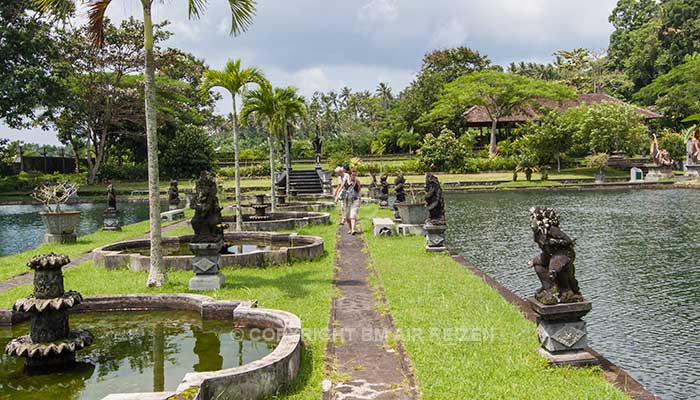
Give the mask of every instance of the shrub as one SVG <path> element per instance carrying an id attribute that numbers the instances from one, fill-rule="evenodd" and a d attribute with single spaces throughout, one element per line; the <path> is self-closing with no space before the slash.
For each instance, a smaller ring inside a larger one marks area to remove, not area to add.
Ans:
<path id="1" fill-rule="evenodd" d="M 605 153 L 600 153 L 587 156 L 585 160 L 586 164 L 589 168 L 597 168 L 600 174 L 603 174 L 603 169 L 607 166 L 609 159 L 609 155 Z"/>
<path id="2" fill-rule="evenodd" d="M 658 139 L 659 145 L 659 149 L 668 151 L 672 159 L 677 162 L 684 162 L 687 154 L 686 144 L 683 135 L 673 132 L 664 132 Z"/>
<path id="3" fill-rule="evenodd" d="M 514 170 L 518 162 L 513 157 L 502 157 L 498 156 L 493 158 L 473 158 L 465 160 L 464 164 L 454 172 L 461 173 L 477 173 L 487 171 L 495 171 Z"/>
<path id="4" fill-rule="evenodd" d="M 111 163 L 105 163 L 100 165 L 97 175 L 97 179 L 101 181 L 110 180 L 143 180 L 148 178 L 148 170 L 146 164 L 125 164 L 119 165 Z"/>
<path id="5" fill-rule="evenodd" d="M 460 169 L 470 152 L 463 143 L 459 141 L 451 130 L 444 128 L 438 137 L 428 134 L 425 136 L 423 144 L 419 152 L 419 159 L 425 170 L 432 171 L 452 172 Z"/>
<path id="6" fill-rule="evenodd" d="M 175 136 L 172 140 L 167 142 L 165 147 L 162 151 L 161 160 L 162 175 L 174 178 L 190 178 L 198 176 L 202 170 L 211 170 L 214 151 L 212 139 L 206 133 L 203 128 L 195 126 L 185 126 L 176 132 Z"/>

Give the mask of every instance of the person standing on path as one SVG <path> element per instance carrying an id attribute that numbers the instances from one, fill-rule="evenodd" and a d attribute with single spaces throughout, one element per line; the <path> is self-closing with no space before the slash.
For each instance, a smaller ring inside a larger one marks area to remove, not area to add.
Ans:
<path id="1" fill-rule="evenodd" d="M 349 178 L 345 180 L 343 191 L 344 195 L 343 204 L 344 220 L 348 222 L 349 229 L 348 233 L 352 235 L 357 234 L 356 225 L 358 217 L 361 200 L 360 201 L 361 186 L 358 177 L 358 170 L 354 168 L 350 170 Z"/>
<path id="2" fill-rule="evenodd" d="M 335 202 L 339 204 L 340 218 L 339 225 L 344 225 L 345 223 L 344 201 L 341 197 L 341 195 L 344 189 L 345 183 L 349 177 L 349 176 L 343 167 L 337 166 L 334 171 L 338 179 L 338 185 L 336 189 L 334 194 Z"/>

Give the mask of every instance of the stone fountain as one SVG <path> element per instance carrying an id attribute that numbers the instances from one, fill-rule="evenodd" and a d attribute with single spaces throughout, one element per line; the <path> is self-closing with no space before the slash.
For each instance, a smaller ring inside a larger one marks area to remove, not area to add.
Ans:
<path id="1" fill-rule="evenodd" d="M 575 242 L 559 228 L 559 217 L 555 210 L 550 208 L 532 208 L 530 212 L 531 216 L 531 225 L 534 235 L 534 240 L 541 249 L 541 254 L 535 257 L 530 263 L 542 284 L 533 297 L 527 299 L 537 316 L 537 334 L 541 344 L 540 353 L 548 358 L 551 365 L 584 365 L 599 364 L 598 359 L 587 351 L 587 337 L 586 322 L 582 319 L 592 308 L 591 302 L 586 300 L 581 294 L 575 274 Z"/>
<path id="2" fill-rule="evenodd" d="M 217 183 L 212 179 L 207 171 L 202 171 L 201 175 L 195 186 L 195 201 L 194 206 L 195 214 L 190 223 L 195 233 L 193 242 L 189 244 L 190 251 L 194 254 L 192 265 L 195 275 L 189 282 L 189 290 L 210 290 L 222 288 L 226 282 L 224 276 L 220 271 L 221 253 L 224 243 L 224 231 L 228 226 L 223 223 L 217 195 Z"/>
<path id="3" fill-rule="evenodd" d="M 75 361 L 75 352 L 90 345 L 93 341 L 92 334 L 86 330 L 70 330 L 68 310 L 82 302 L 82 297 L 79 292 L 71 291 L 65 292 L 62 271 L 62 267 L 71 261 L 66 255 L 50 254 L 32 257 L 27 264 L 29 268 L 34 269 L 34 294 L 16 301 L 13 311 L 30 313 L 30 334 L 14 339 L 7 344 L 5 351 L 8 355 L 24 357 L 26 367 L 39 370 L 57 368 L 72 365 Z"/>
<path id="4" fill-rule="evenodd" d="M 269 220 L 271 216 L 267 215 L 267 209 L 272 205 L 265 202 L 266 195 L 262 194 L 257 194 L 259 195 L 255 195 L 256 202 L 251 204 L 246 205 L 246 207 L 252 208 L 255 210 L 255 214 L 248 217 L 249 221 L 262 221 Z"/>

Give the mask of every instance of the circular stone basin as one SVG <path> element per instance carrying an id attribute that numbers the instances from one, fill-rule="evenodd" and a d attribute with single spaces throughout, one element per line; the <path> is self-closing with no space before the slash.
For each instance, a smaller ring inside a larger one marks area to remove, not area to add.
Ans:
<path id="1" fill-rule="evenodd" d="M 281 233 L 263 232 L 231 232 L 224 235 L 224 245 L 221 258 L 221 267 L 258 267 L 270 265 L 283 265 L 299 260 L 312 260 L 322 257 L 324 253 L 324 246 L 323 241 L 320 237 Z M 150 266 L 150 242 L 146 240 L 130 240 L 115 243 L 92 250 L 93 262 L 97 265 L 102 265 L 106 268 L 110 269 L 127 266 L 133 271 L 147 271 Z M 193 255 L 189 249 L 189 245 L 194 239 L 193 235 L 172 237 L 163 237 L 164 261 L 166 268 L 173 270 L 191 270 Z"/>
<path id="2" fill-rule="evenodd" d="M 267 219 L 256 219 L 254 215 L 244 214 L 242 228 L 251 231 L 264 231 L 293 230 L 304 226 L 311 225 L 330 224 L 331 222 L 329 213 L 298 211 L 288 211 L 284 212 L 266 212 Z M 235 225 L 236 215 L 223 215 L 223 221 L 229 225 L 229 231 L 235 229 Z"/>
<path id="3" fill-rule="evenodd" d="M 23 371 L 24 358 L 0 355 L 0 398 L 17 400 L 100 399 L 111 393 L 175 391 L 186 373 L 212 371 L 237 367 L 261 359 L 271 353 L 278 344 L 278 340 L 262 340 L 261 334 L 252 338 L 249 330 L 235 330 L 231 320 L 204 320 L 194 311 L 167 312 L 163 311 L 143 311 L 121 312 L 90 312 L 71 315 L 71 323 L 91 331 L 95 338 L 92 346 L 77 353 L 75 368 L 50 374 L 30 375 Z M 13 337 L 25 334 L 29 331 L 29 322 L 22 322 L 10 328 L 0 329 L 0 345 L 4 347 Z"/>

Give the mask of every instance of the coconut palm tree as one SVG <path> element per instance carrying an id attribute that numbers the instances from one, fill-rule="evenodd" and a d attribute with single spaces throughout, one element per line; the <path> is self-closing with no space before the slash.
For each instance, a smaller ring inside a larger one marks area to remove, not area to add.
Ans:
<path id="1" fill-rule="evenodd" d="M 236 104 L 236 98 L 246 86 L 252 83 L 261 83 L 265 80 L 263 73 L 255 67 L 242 68 L 240 59 L 228 61 L 224 70 L 220 71 L 211 69 L 204 72 L 204 78 L 201 84 L 200 90 L 205 94 L 211 89 L 217 87 L 227 90 L 232 95 L 233 119 L 233 137 L 235 181 L 236 223 L 236 230 L 240 232 L 242 217 L 240 199 L 240 183 L 239 160 L 238 137 L 238 116 Z"/>
<path id="2" fill-rule="evenodd" d="M 162 253 L 158 156 L 155 71 L 154 60 L 154 49 L 152 7 L 154 0 L 140 0 L 142 5 L 144 24 L 144 48 L 145 52 L 144 81 L 147 149 L 148 161 L 150 239 L 150 265 L 147 283 L 149 287 L 161 287 L 167 280 Z M 87 2 L 88 28 L 91 38 L 97 47 L 103 46 L 104 41 L 105 14 L 112 0 L 94 0 Z M 245 31 L 252 22 L 256 9 L 256 0 L 228 0 L 232 14 L 231 23 L 231 34 L 237 35 Z M 60 16 L 65 15 L 66 10 L 72 10 L 76 8 L 76 3 L 82 4 L 86 1 L 70 0 L 35 0 L 41 13 L 50 13 Z M 198 19 L 209 0 L 187 0 L 189 19 Z"/>
<path id="3" fill-rule="evenodd" d="M 393 100 L 393 96 L 391 87 L 386 83 L 380 82 L 375 92 L 380 99 L 385 109 L 388 109 L 390 104 Z"/>
<path id="4" fill-rule="evenodd" d="M 259 88 L 247 92 L 244 97 L 244 103 L 240 115 L 242 120 L 246 120 L 249 116 L 253 115 L 260 121 L 267 125 L 269 133 L 268 139 L 271 185 L 271 199 L 272 211 L 276 212 L 276 205 L 275 188 L 276 184 L 275 175 L 275 148 L 274 141 L 275 137 L 279 138 L 281 130 L 278 119 L 280 99 L 280 91 L 273 88 L 269 81 L 265 80 L 259 83 Z"/>
<path id="5" fill-rule="evenodd" d="M 296 88 L 290 86 L 285 88 L 279 89 L 280 93 L 279 113 L 277 117 L 277 122 L 283 129 L 285 153 L 285 171 L 286 177 L 285 181 L 286 193 L 290 194 L 290 183 L 291 161 L 290 147 L 291 135 L 289 127 L 294 125 L 298 119 L 303 117 L 306 113 L 306 106 L 303 97 L 298 94 Z"/>

